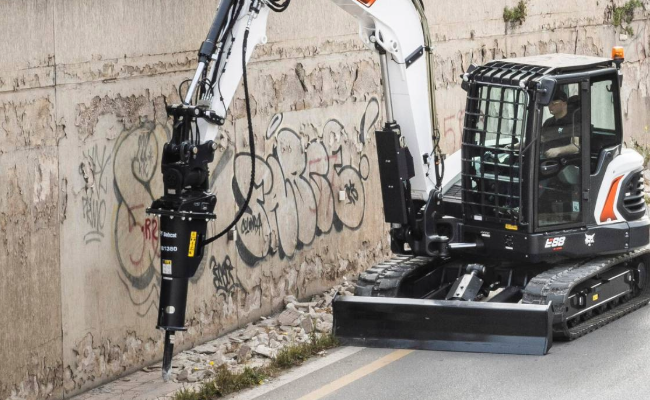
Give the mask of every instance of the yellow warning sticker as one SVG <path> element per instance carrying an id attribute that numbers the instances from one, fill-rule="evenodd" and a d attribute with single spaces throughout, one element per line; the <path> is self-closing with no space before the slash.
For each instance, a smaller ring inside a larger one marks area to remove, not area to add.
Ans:
<path id="1" fill-rule="evenodd" d="M 194 257 L 195 253 L 196 246 L 197 232 L 193 231 L 192 231 L 190 236 L 189 249 L 188 253 L 188 257 Z"/>
<path id="2" fill-rule="evenodd" d="M 172 273 L 172 261 L 170 260 L 162 260 L 162 271 L 164 275 L 171 275 Z"/>
<path id="3" fill-rule="evenodd" d="M 518 227 L 517 225 L 507 224 L 505 225 L 505 229 L 509 230 L 518 231 Z"/>
<path id="4" fill-rule="evenodd" d="M 592 298 L 593 301 L 598 301 L 599 297 L 599 294 L 594 294 Z"/>

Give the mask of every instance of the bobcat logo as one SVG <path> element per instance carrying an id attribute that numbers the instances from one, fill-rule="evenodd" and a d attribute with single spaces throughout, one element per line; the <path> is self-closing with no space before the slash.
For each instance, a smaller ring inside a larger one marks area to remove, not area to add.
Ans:
<path id="1" fill-rule="evenodd" d="M 594 244 L 595 244 L 595 234 L 590 235 L 586 234 L 585 237 L 585 244 L 590 247 Z"/>

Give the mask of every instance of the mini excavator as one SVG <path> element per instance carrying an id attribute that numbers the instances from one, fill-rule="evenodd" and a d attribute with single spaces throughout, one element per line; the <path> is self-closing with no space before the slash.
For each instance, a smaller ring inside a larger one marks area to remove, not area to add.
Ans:
<path id="1" fill-rule="evenodd" d="M 462 74 L 462 87 L 467 94 L 461 150 L 448 157 L 442 154 L 436 113 L 432 42 L 422 0 L 331 0 L 359 21 L 361 40 L 379 57 L 385 103 L 385 122 L 376 139 L 385 222 L 390 224 L 392 258 L 360 274 L 354 296 L 339 296 L 333 301 L 334 333 L 345 345 L 520 354 L 547 354 L 555 337 L 571 341 L 649 303 L 648 281 L 650 226 L 644 195 L 643 156 L 624 147 L 621 102 L 623 48 L 614 48 L 611 59 L 567 54 L 555 54 L 491 61 L 482 66 L 472 65 Z M 246 66 L 256 44 L 265 43 L 268 12 L 284 12 L 291 0 L 222 0 L 208 35 L 200 48 L 195 76 L 179 86 L 187 88 L 180 104 L 166 107 L 173 122 L 173 135 L 162 151 L 163 194 L 147 211 L 160 217 L 162 280 L 157 327 L 165 331 L 163 377 L 169 377 L 175 332 L 184 330 L 188 282 L 199 266 L 205 247 L 231 230 L 248 208 L 255 175 L 255 143 L 252 129 Z M 219 129 L 242 77 L 245 90 L 251 160 L 251 179 L 247 198 L 230 224 L 216 236 L 207 238 L 207 223 L 215 218 L 216 196 L 209 192 L 209 165 L 214 159 Z"/>

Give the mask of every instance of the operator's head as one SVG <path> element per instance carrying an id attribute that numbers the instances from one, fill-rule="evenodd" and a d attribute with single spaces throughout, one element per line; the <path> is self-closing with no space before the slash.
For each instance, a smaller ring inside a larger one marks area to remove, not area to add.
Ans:
<path id="1" fill-rule="evenodd" d="M 562 90 L 558 88 L 553 98 L 548 107 L 551 114 L 557 119 L 564 117 L 567 113 L 568 103 L 568 97 L 566 93 Z"/>

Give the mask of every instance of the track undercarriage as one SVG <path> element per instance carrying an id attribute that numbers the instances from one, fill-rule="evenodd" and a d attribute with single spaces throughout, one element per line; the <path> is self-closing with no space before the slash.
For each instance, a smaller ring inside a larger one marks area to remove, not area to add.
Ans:
<path id="1" fill-rule="evenodd" d="M 488 264 L 481 267 L 463 260 L 434 261 L 423 257 L 399 256 L 371 268 L 360 275 L 355 293 L 356 299 L 340 299 L 335 304 L 335 331 L 344 343 L 357 345 L 524 354 L 545 354 L 551 346 L 552 339 L 573 340 L 605 325 L 649 303 L 650 297 L 648 270 L 650 263 L 650 246 L 628 253 L 566 262 L 554 265 Z"/>

